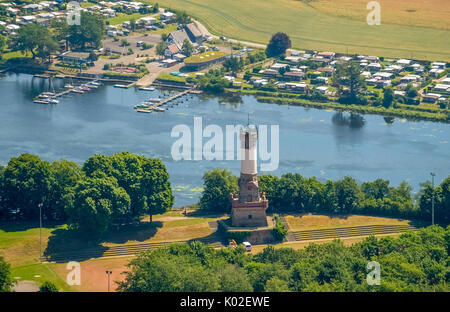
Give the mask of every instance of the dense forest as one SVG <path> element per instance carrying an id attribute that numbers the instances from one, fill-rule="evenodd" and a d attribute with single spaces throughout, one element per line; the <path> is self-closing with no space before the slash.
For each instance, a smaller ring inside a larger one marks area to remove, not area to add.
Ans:
<path id="1" fill-rule="evenodd" d="M 125 281 L 119 283 L 119 290 L 135 292 L 198 291 L 273 291 L 278 292 L 303 291 L 449 291 L 450 271 L 450 226 L 445 229 L 436 225 L 413 232 L 404 233 L 398 238 L 386 237 L 380 238 L 370 237 L 349 247 L 345 246 L 342 241 L 337 240 L 321 245 L 313 243 L 301 250 L 267 247 L 261 252 L 253 255 L 246 253 L 243 247 L 218 249 L 213 249 L 198 242 L 187 244 L 176 244 L 166 247 L 144 252 L 132 260 Z M 370 270 L 367 266 L 372 260 L 380 263 L 380 285 L 369 285 L 367 281 Z"/>

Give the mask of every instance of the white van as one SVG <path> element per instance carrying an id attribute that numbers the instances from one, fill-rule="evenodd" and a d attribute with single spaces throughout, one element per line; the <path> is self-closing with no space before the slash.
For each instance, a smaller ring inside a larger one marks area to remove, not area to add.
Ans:
<path id="1" fill-rule="evenodd" d="M 247 252 L 251 252 L 252 248 L 251 244 L 248 242 L 243 242 L 243 244 Z"/>

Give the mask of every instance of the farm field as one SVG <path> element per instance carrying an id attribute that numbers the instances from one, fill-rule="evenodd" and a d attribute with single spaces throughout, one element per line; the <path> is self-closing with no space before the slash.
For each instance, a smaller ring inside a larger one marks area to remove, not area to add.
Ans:
<path id="1" fill-rule="evenodd" d="M 158 2 L 163 7 L 183 9 L 203 23 L 211 33 L 236 39 L 266 44 L 274 32 L 281 31 L 285 32 L 290 36 L 294 48 L 337 52 L 353 54 L 357 53 L 389 57 L 403 57 L 419 59 L 450 61 L 450 13 L 448 1 L 444 0 L 416 1 L 399 1 L 391 0 L 383 1 L 381 12 L 381 26 L 369 26 L 366 22 L 366 0 L 321 0 L 304 2 L 296 0 L 247 0 L 243 6 L 242 1 L 236 0 L 213 1 L 209 0 L 162 0 Z"/>

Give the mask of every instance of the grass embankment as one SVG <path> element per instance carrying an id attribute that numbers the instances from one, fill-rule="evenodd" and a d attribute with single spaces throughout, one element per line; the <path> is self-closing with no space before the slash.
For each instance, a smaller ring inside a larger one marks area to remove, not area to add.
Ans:
<path id="1" fill-rule="evenodd" d="M 322 102 L 316 102 L 300 98 L 300 95 L 287 93 L 252 90 L 244 90 L 228 89 L 225 91 L 230 92 L 254 95 L 260 102 L 273 103 L 281 105 L 288 105 L 310 107 L 320 109 L 331 109 L 339 111 L 344 111 L 362 114 L 373 114 L 391 117 L 397 117 L 415 120 L 422 120 L 449 123 L 450 121 L 450 111 L 447 109 L 433 109 L 426 106 L 425 107 L 409 105 L 399 105 L 398 108 L 389 108 L 369 106 L 340 104 L 332 101 Z"/>
<path id="2" fill-rule="evenodd" d="M 366 17 L 369 12 L 366 8 L 367 0 L 309 1 L 277 0 L 247 0 L 244 6 L 240 0 L 219 1 L 201 0 L 192 1 L 176 0 L 160 0 L 159 5 L 163 7 L 181 8 L 204 24 L 214 34 L 242 40 L 266 44 L 274 32 L 281 31 L 289 35 L 294 48 L 354 54 L 354 53 L 370 55 L 450 61 L 450 41 L 443 39 L 450 37 L 450 20 L 447 0 L 434 0 L 425 2 L 415 1 L 405 6 L 404 1 L 386 0 L 382 5 L 381 26 L 371 26 L 367 24 Z M 389 10 L 384 7 L 386 1 L 389 3 Z M 351 8 L 349 15 L 345 8 Z"/>

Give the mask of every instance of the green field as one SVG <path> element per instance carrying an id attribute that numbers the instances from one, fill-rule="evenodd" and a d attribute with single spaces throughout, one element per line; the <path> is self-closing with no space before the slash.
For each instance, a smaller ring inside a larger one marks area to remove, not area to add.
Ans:
<path id="1" fill-rule="evenodd" d="M 160 6 L 181 9 L 186 11 L 205 25 L 212 33 L 237 39 L 260 43 L 267 43 L 273 33 L 279 31 L 285 32 L 290 36 L 294 48 L 338 52 L 351 54 L 356 53 L 390 57 L 403 57 L 419 59 L 450 61 L 450 35 L 448 15 L 440 0 L 432 0 L 414 9 L 415 13 L 419 12 L 421 17 L 419 26 L 414 26 L 414 18 L 404 19 L 399 19 L 394 23 L 396 14 L 395 10 L 399 10 L 398 15 L 402 18 L 409 7 L 394 6 L 382 11 L 382 23 L 378 26 L 368 26 L 365 17 L 368 12 L 364 6 L 368 3 L 357 0 L 347 0 L 347 3 L 354 1 L 357 6 L 363 13 L 350 16 L 343 16 L 335 3 L 336 9 L 325 10 L 319 5 L 323 0 L 308 2 L 296 0 L 248 0 L 244 2 L 237 0 L 224 0 L 220 1 L 204 0 L 160 0 Z M 441 22 L 427 24 L 427 19 L 433 19 Z M 389 17 L 383 23 L 383 12 Z M 334 3 L 344 0 L 335 0 Z"/>

